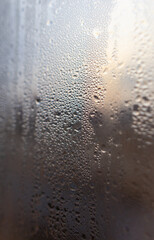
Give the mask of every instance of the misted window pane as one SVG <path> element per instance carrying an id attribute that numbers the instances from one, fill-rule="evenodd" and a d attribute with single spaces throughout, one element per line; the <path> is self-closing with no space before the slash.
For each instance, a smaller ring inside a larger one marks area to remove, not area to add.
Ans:
<path id="1" fill-rule="evenodd" d="M 34 0 L 0 0 L 0 240 L 140 240 L 154 240 L 154 235 L 154 108 L 154 4 L 153 0 Z"/>

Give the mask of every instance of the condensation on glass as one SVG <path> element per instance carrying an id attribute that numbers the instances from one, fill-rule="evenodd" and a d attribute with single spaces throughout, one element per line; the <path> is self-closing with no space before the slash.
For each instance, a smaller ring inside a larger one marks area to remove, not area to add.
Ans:
<path id="1" fill-rule="evenodd" d="M 110 240 L 154 240 L 154 109 L 154 15 L 154 0 L 78 0 L 74 1 L 62 0 L 0 0 L 0 172 L 0 240 Z"/>

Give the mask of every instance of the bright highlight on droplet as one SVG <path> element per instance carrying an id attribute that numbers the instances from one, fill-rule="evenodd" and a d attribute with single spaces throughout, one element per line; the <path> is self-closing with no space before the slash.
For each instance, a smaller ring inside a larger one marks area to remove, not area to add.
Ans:
<path id="1" fill-rule="evenodd" d="M 92 33 L 93 35 L 96 39 L 100 36 L 101 32 L 100 30 L 96 28 L 95 30 L 94 28 Z"/>

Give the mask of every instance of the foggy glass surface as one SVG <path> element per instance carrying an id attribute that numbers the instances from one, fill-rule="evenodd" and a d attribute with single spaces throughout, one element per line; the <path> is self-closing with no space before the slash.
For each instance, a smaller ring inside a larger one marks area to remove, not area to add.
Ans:
<path id="1" fill-rule="evenodd" d="M 0 0 L 0 240 L 149 240 L 154 240 L 154 100 L 154 0 L 71 0 Z"/>

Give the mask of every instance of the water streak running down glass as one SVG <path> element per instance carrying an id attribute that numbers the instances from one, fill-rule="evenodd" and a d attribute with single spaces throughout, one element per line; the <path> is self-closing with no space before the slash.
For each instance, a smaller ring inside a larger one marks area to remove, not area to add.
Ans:
<path id="1" fill-rule="evenodd" d="M 0 0 L 0 240 L 149 240 L 154 240 L 154 110 L 154 11 L 154 0 L 78 0 L 74 1 L 62 0 Z"/>

